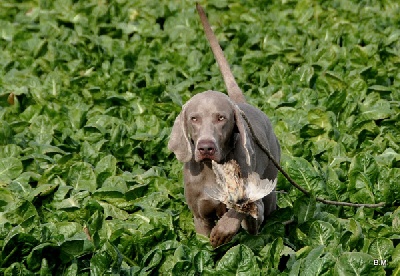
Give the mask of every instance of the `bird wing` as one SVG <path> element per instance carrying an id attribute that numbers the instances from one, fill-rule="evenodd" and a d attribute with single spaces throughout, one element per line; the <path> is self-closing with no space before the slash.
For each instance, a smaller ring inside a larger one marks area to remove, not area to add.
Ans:
<path id="1" fill-rule="evenodd" d="M 269 194 L 275 189 L 277 183 L 277 179 L 276 177 L 273 181 L 268 179 L 260 179 L 259 174 L 255 172 L 252 172 L 247 179 L 245 183 L 246 191 L 247 196 L 250 202 L 253 202 L 258 200 L 264 197 Z"/>

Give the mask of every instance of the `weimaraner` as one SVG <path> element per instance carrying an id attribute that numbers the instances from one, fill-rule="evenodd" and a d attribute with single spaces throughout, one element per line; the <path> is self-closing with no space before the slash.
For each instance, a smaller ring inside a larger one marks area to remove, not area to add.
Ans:
<path id="1" fill-rule="evenodd" d="M 221 164 L 232 159 L 236 160 L 239 164 L 243 178 L 252 172 L 257 172 L 262 179 L 268 178 L 273 181 L 277 176 L 277 169 L 253 139 L 249 128 L 240 114 L 240 109 L 244 112 L 249 121 L 254 132 L 262 144 L 268 148 L 275 159 L 279 162 L 280 158 L 280 146 L 268 117 L 260 110 L 246 103 L 245 97 L 237 84 L 215 36 L 211 29 L 203 9 L 197 4 L 197 9 L 212 50 L 220 68 L 229 96 L 216 91 L 207 91 L 193 96 L 183 107 L 181 112 L 175 120 L 169 142 L 168 147 L 176 156 L 179 161 L 184 162 L 184 173 L 185 195 L 187 203 L 193 214 L 196 232 L 205 235 L 210 235 L 210 242 L 214 248 L 230 241 L 240 228 L 240 225 L 251 234 L 257 234 L 260 226 L 266 216 L 276 209 L 276 196 L 274 192 L 257 201 L 258 218 L 255 219 L 249 215 L 237 212 L 233 209 L 227 210 L 224 204 L 209 197 L 205 191 L 207 187 L 216 185 L 216 177 L 211 166 L 211 159 Z"/>

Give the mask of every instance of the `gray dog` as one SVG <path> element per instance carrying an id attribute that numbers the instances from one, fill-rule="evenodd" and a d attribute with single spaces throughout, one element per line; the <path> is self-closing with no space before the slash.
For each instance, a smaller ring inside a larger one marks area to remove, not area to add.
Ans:
<path id="1" fill-rule="evenodd" d="M 209 236 L 211 244 L 215 247 L 230 241 L 240 228 L 240 225 L 251 234 L 257 234 L 260 226 L 266 216 L 276 209 L 276 196 L 274 192 L 256 202 L 258 213 L 257 219 L 231 209 L 227 210 L 225 204 L 213 199 L 206 194 L 205 189 L 216 184 L 216 177 L 211 166 L 211 159 L 221 164 L 232 159 L 237 160 L 244 178 L 252 172 L 257 172 L 262 179 L 268 178 L 273 181 L 277 176 L 277 170 L 267 156 L 253 140 L 249 128 L 241 116 L 240 109 L 244 112 L 249 121 L 254 132 L 263 145 L 267 147 L 278 163 L 280 159 L 280 146 L 268 117 L 260 110 L 246 103 L 245 97 L 237 84 L 216 38 L 201 7 L 196 5 L 207 37 L 224 79 L 229 97 L 222 93 L 214 91 L 208 91 L 195 95 L 184 106 L 174 123 L 168 146 L 170 150 L 174 152 L 178 160 L 185 163 L 184 170 L 185 195 L 187 203 L 193 214 L 196 232 Z"/>

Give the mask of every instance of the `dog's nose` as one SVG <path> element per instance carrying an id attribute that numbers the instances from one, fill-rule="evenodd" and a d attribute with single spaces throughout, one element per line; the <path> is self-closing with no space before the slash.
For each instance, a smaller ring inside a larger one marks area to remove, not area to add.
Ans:
<path id="1" fill-rule="evenodd" d="M 214 142 L 210 140 L 202 140 L 198 142 L 197 149 L 203 157 L 204 156 L 210 156 L 214 155 L 215 151 L 216 151 L 216 147 Z"/>

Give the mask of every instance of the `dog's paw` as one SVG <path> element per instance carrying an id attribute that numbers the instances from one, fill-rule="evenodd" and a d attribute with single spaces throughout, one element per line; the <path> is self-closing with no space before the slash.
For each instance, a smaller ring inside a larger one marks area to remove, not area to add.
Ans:
<path id="1" fill-rule="evenodd" d="M 214 226 L 210 234 L 210 241 L 211 245 L 215 248 L 232 240 L 232 239 L 241 227 L 242 216 L 239 213 L 239 216 L 232 216 L 232 212 L 228 211 L 218 222 L 215 227 Z"/>

